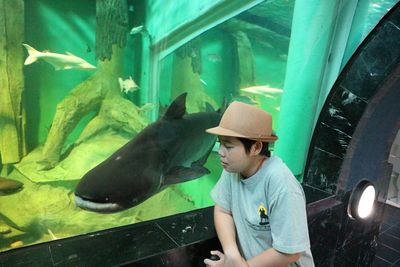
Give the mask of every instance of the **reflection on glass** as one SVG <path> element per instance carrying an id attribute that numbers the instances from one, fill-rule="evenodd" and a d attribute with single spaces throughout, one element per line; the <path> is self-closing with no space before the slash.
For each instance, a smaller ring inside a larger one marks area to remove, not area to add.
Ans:
<path id="1" fill-rule="evenodd" d="M 387 203 L 398 208 L 400 208 L 400 156 L 400 131 L 398 131 L 391 148 L 388 160 L 389 163 L 393 165 L 393 167 L 387 195 Z"/>
<path id="2" fill-rule="evenodd" d="M 204 110 L 205 103 L 209 103 L 214 107 L 223 102 L 224 98 L 228 101 L 237 100 L 261 107 L 271 113 L 274 118 L 274 131 L 278 126 L 278 117 L 285 74 L 294 1 L 267 1 L 251 9 L 202 34 L 165 58 L 161 63 L 160 92 L 160 103 L 167 103 L 182 92 L 188 92 L 188 108 L 193 111 Z"/>
<path id="3" fill-rule="evenodd" d="M 368 11 L 367 12 L 366 19 L 366 23 L 364 24 L 363 39 L 369 34 L 382 18 L 398 1 L 396 0 L 371 0 L 373 1 L 369 1 Z"/>

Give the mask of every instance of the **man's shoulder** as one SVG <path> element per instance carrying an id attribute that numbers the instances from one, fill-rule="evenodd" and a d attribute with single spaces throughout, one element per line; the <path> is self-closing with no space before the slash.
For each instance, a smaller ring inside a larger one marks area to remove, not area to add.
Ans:
<path id="1" fill-rule="evenodd" d="M 285 163 L 277 156 L 273 156 L 271 162 L 267 167 L 266 174 L 268 176 L 268 183 L 272 190 L 275 191 L 286 192 L 293 191 L 297 191 L 299 183 L 291 171 Z"/>
<path id="2" fill-rule="evenodd" d="M 280 177 L 280 176 L 284 177 L 293 176 L 293 174 L 288 167 L 283 161 L 282 159 L 277 156 L 271 156 L 273 157 L 269 158 L 267 163 L 265 167 L 265 171 L 267 175 L 268 174 L 272 176 L 276 176 Z"/>

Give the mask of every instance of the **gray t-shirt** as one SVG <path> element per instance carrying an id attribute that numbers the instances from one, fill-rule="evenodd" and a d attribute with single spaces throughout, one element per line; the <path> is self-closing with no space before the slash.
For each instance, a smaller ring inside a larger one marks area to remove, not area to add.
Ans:
<path id="1" fill-rule="evenodd" d="M 264 162 L 256 174 L 243 180 L 238 173 L 229 173 L 224 170 L 218 182 L 210 193 L 215 203 L 224 209 L 231 212 L 235 223 L 239 248 L 244 258 L 248 260 L 260 254 L 271 247 L 283 253 L 293 254 L 302 252 L 302 256 L 296 263 L 288 266 L 296 266 L 313 267 L 314 263 L 310 249 L 304 193 L 300 184 L 289 169 L 278 156 L 272 156 Z"/>

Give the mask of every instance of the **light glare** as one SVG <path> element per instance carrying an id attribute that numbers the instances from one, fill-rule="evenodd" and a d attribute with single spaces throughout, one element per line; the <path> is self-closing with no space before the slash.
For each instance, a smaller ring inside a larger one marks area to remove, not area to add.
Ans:
<path id="1" fill-rule="evenodd" d="M 375 190 L 374 186 L 370 185 L 369 185 L 363 192 L 359 201 L 358 209 L 357 209 L 359 217 L 363 219 L 367 217 L 371 214 L 373 207 L 373 206 L 375 199 Z"/>

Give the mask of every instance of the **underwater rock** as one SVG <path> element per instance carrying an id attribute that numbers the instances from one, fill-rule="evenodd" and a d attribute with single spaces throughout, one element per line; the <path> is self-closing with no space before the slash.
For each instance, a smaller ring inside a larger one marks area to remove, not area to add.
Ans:
<path id="1" fill-rule="evenodd" d="M 28 181 L 25 183 L 24 190 L 17 194 L 10 195 L 2 198 L 0 202 L 1 218 L 6 218 L 7 225 L 22 232 L 34 233 L 40 235 L 40 233 L 46 233 L 46 228 L 54 228 L 53 224 L 57 224 L 57 221 L 53 223 L 51 221 L 54 215 L 58 214 L 69 207 L 71 202 L 68 196 L 68 191 L 60 186 L 55 187 L 47 184 L 35 184 Z M 46 227 L 39 226 L 39 222 L 45 226 Z"/>
<path id="2" fill-rule="evenodd" d="M 24 242 L 19 240 L 20 241 L 16 241 L 10 244 L 10 247 L 13 248 L 18 248 L 24 246 Z"/>
<path id="3" fill-rule="evenodd" d="M 128 142 L 129 138 L 118 135 L 115 131 L 109 129 L 88 139 L 77 145 L 72 149 L 68 156 L 55 167 L 51 169 L 44 169 L 40 161 L 42 158 L 42 151 L 43 147 L 39 147 L 32 151 L 19 163 L 14 165 L 16 169 L 31 181 L 34 182 L 70 181 L 80 179 L 85 173 L 99 164 L 119 148 Z"/>
<path id="4" fill-rule="evenodd" d="M 10 227 L 5 225 L 0 225 L 0 234 L 8 234 L 12 232 L 10 231 L 12 231 Z"/>
<path id="5" fill-rule="evenodd" d="M 23 177 L 19 177 L 19 172 L 11 172 L 12 177 L 24 182 L 24 190 L 16 194 L 9 195 L 1 198 L 0 205 L 0 218 L 7 218 L 7 225 L 12 228 L 11 236 L 3 236 L 15 240 L 23 240 L 24 246 L 52 240 L 55 238 L 63 238 L 102 230 L 149 220 L 172 215 L 211 205 L 212 203 L 206 204 L 190 201 L 191 196 L 187 195 L 178 189 L 178 186 L 170 186 L 163 191 L 153 196 L 146 201 L 134 208 L 117 213 L 104 215 L 99 213 L 89 212 L 75 206 L 74 201 L 74 196 L 71 191 L 76 187 L 76 181 L 62 181 L 33 183 Z M 208 184 L 207 176 L 192 182 L 181 184 L 179 186 L 187 186 L 195 182 L 195 188 L 198 188 L 197 183 L 203 181 Z M 0 241 L 0 251 L 9 250 L 9 243 Z M 0 235 L 0 239 L 4 237 Z M 213 166 L 206 166 L 209 168 Z"/>
<path id="6" fill-rule="evenodd" d="M 21 190 L 23 186 L 23 183 L 20 182 L 15 180 L 9 179 L 2 177 L 0 177 L 0 196 L 5 195 L 11 194 L 17 192 Z"/>

